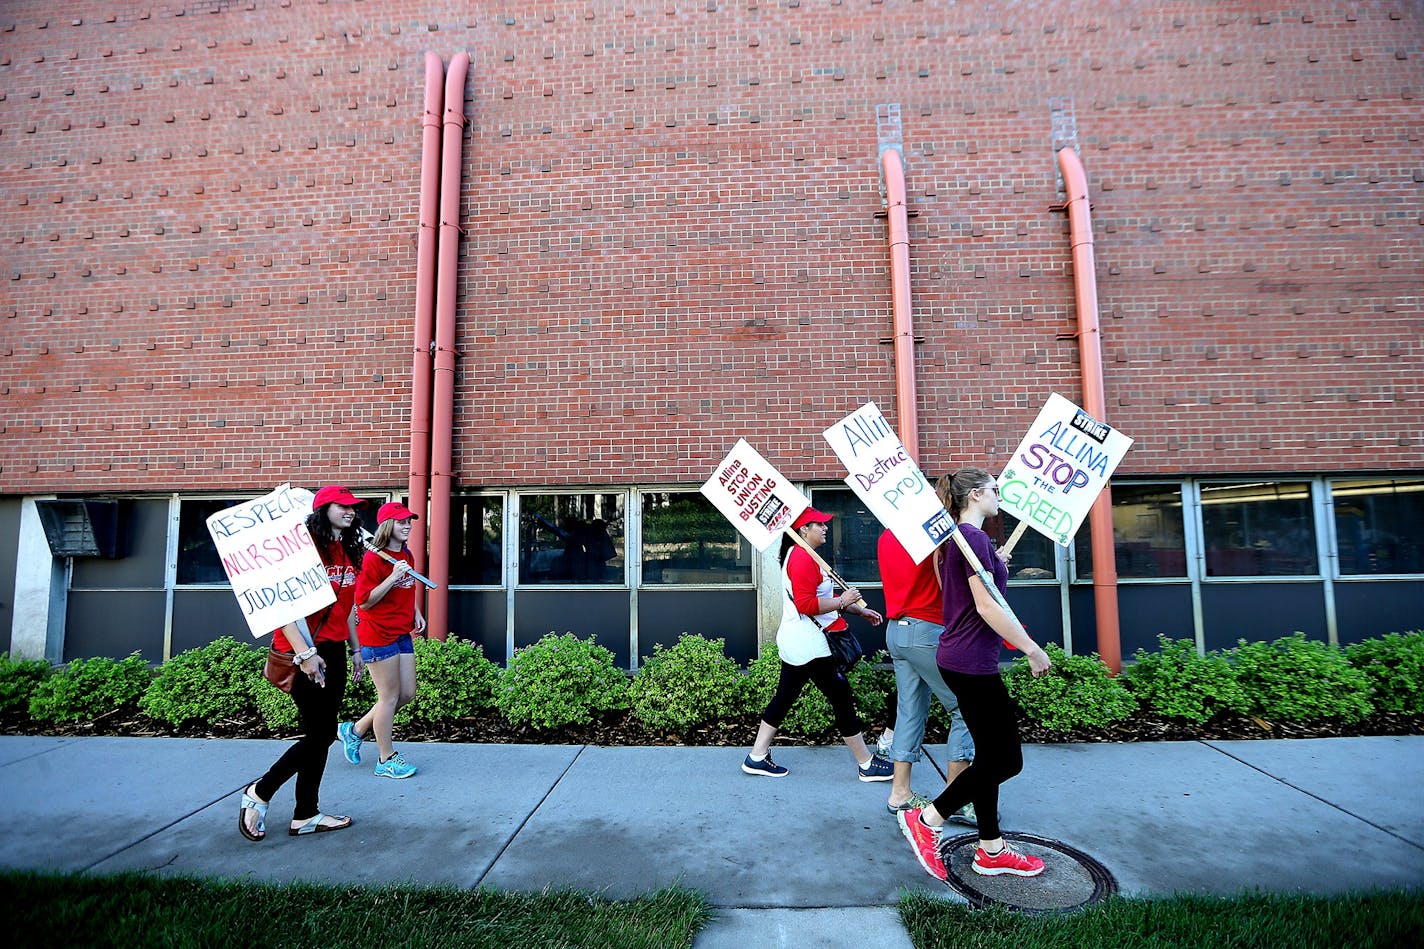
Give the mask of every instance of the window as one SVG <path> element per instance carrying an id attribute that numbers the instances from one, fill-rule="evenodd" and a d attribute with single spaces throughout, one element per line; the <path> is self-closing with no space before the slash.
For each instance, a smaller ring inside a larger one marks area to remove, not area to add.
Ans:
<path id="1" fill-rule="evenodd" d="M 450 583 L 464 585 L 500 585 L 503 581 L 503 498 L 498 496 L 457 497 L 451 499 Z"/>
<path id="2" fill-rule="evenodd" d="M 646 585 L 672 584 L 751 584 L 753 551 L 750 544 L 700 492 L 647 492 L 640 495 L 642 507 L 642 583 Z"/>
<path id="3" fill-rule="evenodd" d="M 177 574 L 176 585 L 226 584 L 228 579 L 206 526 L 207 517 L 258 495 L 254 494 L 250 497 L 218 499 L 209 498 L 180 500 Z M 366 503 L 357 509 L 358 521 L 368 532 L 372 530 L 375 513 L 386 498 L 382 496 L 356 496 Z"/>
<path id="4" fill-rule="evenodd" d="M 620 493 L 520 495 L 519 560 L 519 583 L 526 584 L 622 585 L 624 581 L 624 495 Z"/>
<path id="5" fill-rule="evenodd" d="M 1187 574 L 1181 488 L 1176 484 L 1115 484 L 1111 485 L 1112 499 L 1112 516 L 1116 569 L 1120 579 L 1185 578 Z M 1093 572 L 1090 528 L 1085 524 L 1075 537 L 1076 576 L 1081 579 L 1091 578 Z"/>
<path id="6" fill-rule="evenodd" d="M 1339 480 L 1331 482 L 1331 489 L 1341 575 L 1360 575 L 1424 573 L 1424 479 L 1406 479 Z"/>
<path id="7" fill-rule="evenodd" d="M 180 585 L 226 584 L 228 579 L 206 525 L 207 518 L 218 511 L 231 507 L 244 499 L 185 499 L 180 502 L 179 532 L 176 583 Z"/>
<path id="8" fill-rule="evenodd" d="M 819 510 L 833 515 L 827 544 L 818 552 L 840 576 L 853 585 L 878 584 L 880 580 L 877 558 L 877 542 L 883 527 L 852 491 L 845 488 L 814 489 L 811 495 L 812 505 Z"/>
<path id="9" fill-rule="evenodd" d="M 1318 561 L 1309 483 L 1304 482 L 1259 482 L 1242 484 L 1204 484 L 1201 488 L 1203 539 L 1206 550 L 1206 573 L 1207 577 L 1306 576 L 1318 574 Z"/>
<path id="10" fill-rule="evenodd" d="M 1013 548 L 1008 570 L 1009 580 L 1054 580 L 1056 576 L 1055 545 L 1053 541 L 1029 526 Z M 982 527 L 994 542 L 996 547 L 1002 548 L 1018 526 L 1018 519 L 1004 511 L 999 516 L 986 520 Z M 986 568 L 993 566 L 986 563 Z"/>

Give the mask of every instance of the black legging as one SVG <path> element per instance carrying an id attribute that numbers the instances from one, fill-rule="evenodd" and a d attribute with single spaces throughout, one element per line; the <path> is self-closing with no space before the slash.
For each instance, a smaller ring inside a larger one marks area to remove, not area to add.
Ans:
<path id="1" fill-rule="evenodd" d="M 839 671 L 834 657 L 820 657 L 802 665 L 791 665 L 782 660 L 777 688 L 761 720 L 778 729 L 788 712 L 799 696 L 807 681 L 813 682 L 831 704 L 838 729 L 842 737 L 850 737 L 861 733 L 863 726 L 854 709 L 850 688 L 846 677 Z"/>
<path id="2" fill-rule="evenodd" d="M 270 801 L 283 784 L 295 774 L 296 780 L 293 820 L 304 821 L 318 815 L 320 786 L 326 765 L 329 747 L 336 738 L 336 726 L 345 691 L 348 674 L 347 641 L 324 641 L 317 644 L 319 654 L 325 662 L 325 687 L 319 687 L 299 670 L 293 682 L 291 696 L 299 711 L 302 737 L 286 751 L 256 783 L 255 792 L 261 800 Z"/>
<path id="3" fill-rule="evenodd" d="M 1000 674 L 978 675 L 959 673 L 940 668 L 941 677 L 957 697 L 960 713 L 974 742 L 975 754 L 970 766 L 957 775 L 933 802 L 940 815 L 946 817 L 972 801 L 976 812 L 979 837 L 986 841 L 1001 837 L 998 819 L 999 786 L 1022 771 L 1023 760 L 1016 718 L 1016 710 Z"/>

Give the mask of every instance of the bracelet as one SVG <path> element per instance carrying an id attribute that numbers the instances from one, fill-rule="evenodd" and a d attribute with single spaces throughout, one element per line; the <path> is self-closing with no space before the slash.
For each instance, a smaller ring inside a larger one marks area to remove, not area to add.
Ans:
<path id="1" fill-rule="evenodd" d="M 316 647 L 312 646 L 305 651 L 295 654 L 293 658 L 294 664 L 299 665 L 316 655 L 318 651 Z"/>

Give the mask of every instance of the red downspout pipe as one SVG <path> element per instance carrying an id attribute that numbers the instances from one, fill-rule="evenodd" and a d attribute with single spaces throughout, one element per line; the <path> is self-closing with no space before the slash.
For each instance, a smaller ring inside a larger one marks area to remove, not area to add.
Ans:
<path id="1" fill-rule="evenodd" d="M 456 315 L 463 134 L 465 122 L 463 108 L 465 80 L 469 62 L 468 53 L 461 52 L 452 57 L 445 83 L 438 251 L 431 470 L 430 539 L 430 579 L 438 585 L 429 594 L 427 615 L 428 635 L 445 641 L 449 630 L 449 607 L 448 594 L 450 555 L 449 544 L 453 462 L 453 428 Z"/>
<path id="2" fill-rule="evenodd" d="M 916 389 L 913 319 L 912 315 L 906 191 L 903 159 L 898 149 L 886 148 L 881 157 L 882 172 L 886 188 L 891 274 L 897 429 L 911 459 L 917 461 L 919 440 Z"/>
<path id="3" fill-rule="evenodd" d="M 1070 147 L 1058 151 L 1058 159 L 1066 187 L 1072 251 L 1084 409 L 1096 419 L 1107 422 L 1091 218 L 1086 174 L 1079 156 Z M 1094 599 L 1097 624 L 1098 654 L 1114 676 L 1122 670 L 1110 484 L 1103 489 L 1090 511 Z"/>
<path id="4" fill-rule="evenodd" d="M 426 549 L 427 499 L 429 489 L 433 330 L 434 326 L 437 219 L 441 157 L 440 141 L 444 70 L 440 55 L 428 50 L 425 56 L 425 77 L 417 255 L 411 407 L 411 440 L 409 462 L 408 506 L 419 518 L 413 522 L 409 544 L 418 571 L 424 572 L 427 564 Z M 417 587 L 418 599 L 424 588 Z"/>

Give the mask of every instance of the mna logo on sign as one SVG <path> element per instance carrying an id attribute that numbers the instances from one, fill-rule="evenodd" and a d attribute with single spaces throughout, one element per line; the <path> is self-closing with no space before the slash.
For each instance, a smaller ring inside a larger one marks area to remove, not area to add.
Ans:
<path id="1" fill-rule="evenodd" d="M 781 526 L 778 522 L 783 520 L 787 507 L 776 495 L 770 495 L 756 513 L 755 518 L 766 530 L 774 530 Z"/>
<path id="2" fill-rule="evenodd" d="M 942 510 L 925 522 L 922 526 L 931 541 L 937 545 L 952 533 L 954 529 L 953 523 L 948 511 Z"/>

